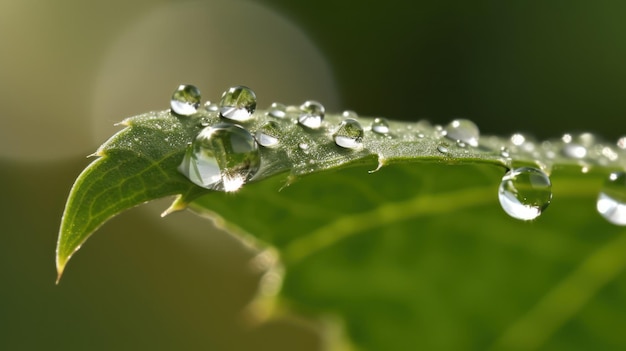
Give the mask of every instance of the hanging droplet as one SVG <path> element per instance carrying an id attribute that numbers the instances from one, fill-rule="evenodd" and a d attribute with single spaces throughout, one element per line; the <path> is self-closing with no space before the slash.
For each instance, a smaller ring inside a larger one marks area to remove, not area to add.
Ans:
<path id="1" fill-rule="evenodd" d="M 375 133 L 384 135 L 390 133 L 389 122 L 386 118 L 380 117 L 374 119 L 371 126 L 372 131 Z"/>
<path id="2" fill-rule="evenodd" d="M 196 113 L 201 101 L 201 96 L 200 92 L 198 88 L 192 85 L 181 85 L 173 92 L 170 103 L 171 109 L 174 113 L 184 116 L 188 116 Z"/>
<path id="3" fill-rule="evenodd" d="M 472 121 L 465 119 L 456 119 L 449 123 L 444 129 L 446 137 L 452 140 L 456 141 L 460 141 L 474 147 L 478 147 L 479 134 L 479 130 L 477 126 Z"/>
<path id="4" fill-rule="evenodd" d="M 256 135 L 256 139 L 259 145 L 266 147 L 276 147 L 279 143 L 280 131 L 279 124 L 274 121 L 268 121 L 257 131 Z"/>
<path id="5" fill-rule="evenodd" d="M 223 93 L 219 106 L 220 115 L 225 118 L 235 121 L 243 122 L 251 119 L 256 108 L 256 95 L 250 88 L 243 86 L 233 86 Z"/>
<path id="6" fill-rule="evenodd" d="M 324 117 L 325 110 L 322 104 L 318 102 L 314 101 L 307 101 L 300 106 L 300 114 L 298 118 L 299 123 L 304 126 L 312 129 L 316 129 L 320 127 Z"/>
<path id="7" fill-rule="evenodd" d="M 537 218 L 547 207 L 550 204 L 552 196 L 550 179 L 544 172 L 538 169 L 529 167 L 523 167 L 521 168 L 509 170 L 504 176 L 500 184 L 498 194 L 500 203 L 504 211 L 509 215 L 514 218 L 522 220 L 531 220 Z"/>
<path id="8" fill-rule="evenodd" d="M 349 118 L 342 121 L 338 128 L 333 135 L 334 140 L 337 145 L 344 148 L 353 149 L 358 149 L 362 147 L 362 142 L 364 133 L 363 129 L 359 123 L 355 120 Z"/>
<path id="9" fill-rule="evenodd" d="M 286 117 L 286 107 L 285 105 L 280 103 L 275 102 L 273 103 L 272 103 L 268 111 L 268 115 L 275 118 L 279 118 L 281 119 Z"/>
<path id="10" fill-rule="evenodd" d="M 245 129 L 237 125 L 221 123 L 216 125 L 204 128 L 196 137 L 186 151 L 183 161 L 179 167 L 180 171 L 194 183 L 204 188 L 229 192 L 237 190 L 252 178 L 259 171 L 260 161 L 260 156 L 257 143 L 252 135 Z"/>
<path id="11" fill-rule="evenodd" d="M 626 173 L 622 172 L 614 172 L 609 175 L 609 177 L 601 189 L 597 201 L 597 210 L 603 217 L 611 223 L 616 225 L 625 226 L 626 224 Z"/>

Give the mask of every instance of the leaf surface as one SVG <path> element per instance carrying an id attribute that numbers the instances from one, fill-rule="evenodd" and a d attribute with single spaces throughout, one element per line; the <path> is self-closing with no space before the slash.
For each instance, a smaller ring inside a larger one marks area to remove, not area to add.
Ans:
<path id="1" fill-rule="evenodd" d="M 262 167 L 254 178 L 233 194 L 197 187 L 178 171 L 188 145 L 203 126 L 220 122 L 216 112 L 204 111 L 193 117 L 179 117 L 166 111 L 146 114 L 124 121 L 127 127 L 98 149 L 98 158 L 78 178 L 70 194 L 61 227 L 57 251 L 57 266 L 60 276 L 69 258 L 102 223 L 121 211 L 156 198 L 178 194 L 173 210 L 190 205 L 194 211 L 225 221 L 235 234 L 251 235 L 264 244 L 275 248 L 285 273 L 283 287 L 273 299 L 281 305 L 314 317 L 327 316 L 340 321 L 353 346 L 366 350 L 443 349 L 616 349 L 626 344 L 626 340 L 617 329 L 626 322 L 623 302 L 615 299 L 626 291 L 624 272 L 626 243 L 625 229 L 608 224 L 595 210 L 595 200 L 609 172 L 624 168 L 623 151 L 595 141 L 584 158 L 571 156 L 571 143 L 556 142 L 519 145 L 504 138 L 481 136 L 479 147 L 468 147 L 443 136 L 442 129 L 424 122 L 410 123 L 390 122 L 391 134 L 376 134 L 369 127 L 373 119 L 357 118 L 366 129 L 361 149 L 339 149 L 332 137 L 344 116 L 328 115 L 321 130 L 311 130 L 294 123 L 296 108 L 290 108 L 285 119 L 275 120 L 280 124 L 279 147 L 260 149 Z M 551 174 L 554 201 L 537 221 L 525 222 L 509 218 L 498 205 L 498 184 L 507 168 L 530 164 Z M 272 118 L 260 111 L 244 127 L 254 133 Z"/>

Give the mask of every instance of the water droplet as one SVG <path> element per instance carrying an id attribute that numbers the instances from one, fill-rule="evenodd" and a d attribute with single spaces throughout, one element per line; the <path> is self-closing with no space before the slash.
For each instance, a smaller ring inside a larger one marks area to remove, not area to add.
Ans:
<path id="1" fill-rule="evenodd" d="M 524 167 L 510 170 L 505 174 L 500 184 L 498 194 L 500 203 L 504 211 L 509 215 L 514 218 L 522 220 L 531 220 L 537 218 L 547 207 L 550 204 L 552 196 L 550 179 L 544 172 L 538 169 L 529 167 Z"/>
<path id="2" fill-rule="evenodd" d="M 350 110 L 346 110 L 342 112 L 342 117 L 347 118 L 355 119 L 358 118 L 358 114 L 354 111 Z"/>
<path id="3" fill-rule="evenodd" d="M 170 105 L 173 112 L 179 115 L 188 116 L 196 113 L 198 108 L 200 104 L 201 96 L 200 92 L 198 88 L 192 85 L 180 85 L 174 92 L 171 98 Z"/>
<path id="4" fill-rule="evenodd" d="M 626 136 L 622 136 L 624 137 L 620 137 L 617 142 L 617 146 L 621 149 L 624 150 L 626 149 Z"/>
<path id="5" fill-rule="evenodd" d="M 260 163 L 260 156 L 257 143 L 252 135 L 245 129 L 237 125 L 222 123 L 204 128 L 196 137 L 185 153 L 183 161 L 178 169 L 193 182 L 201 187 L 228 192 L 237 190 L 253 177 L 259 169 Z"/>
<path id="6" fill-rule="evenodd" d="M 304 142 L 302 142 L 298 144 L 298 147 L 303 153 L 308 154 L 309 152 L 309 144 Z"/>
<path id="7" fill-rule="evenodd" d="M 467 144 L 460 140 L 457 140 L 456 143 L 457 146 L 461 148 L 465 148 L 467 145 Z"/>
<path id="8" fill-rule="evenodd" d="M 584 158 L 587 154 L 587 150 L 583 145 L 575 143 L 566 143 L 563 147 L 562 151 L 564 155 L 568 157 L 580 159 Z"/>
<path id="9" fill-rule="evenodd" d="M 449 150 L 446 146 L 442 145 L 438 145 L 437 148 L 438 151 L 444 154 L 446 154 L 450 151 Z"/>
<path id="10" fill-rule="evenodd" d="M 219 106 L 220 114 L 223 117 L 235 121 L 243 122 L 251 119 L 256 108 L 256 95 L 250 88 L 243 86 L 233 86 L 223 93 Z"/>
<path id="11" fill-rule="evenodd" d="M 274 147 L 279 144 L 280 130 L 278 123 L 274 121 L 268 121 L 257 131 L 256 135 L 256 139 L 259 145 L 266 147 Z"/>
<path id="12" fill-rule="evenodd" d="M 360 124 L 356 120 L 348 118 L 342 121 L 338 128 L 333 135 L 334 140 L 337 145 L 344 148 L 353 149 L 358 149 L 362 147 L 362 143 L 364 131 Z"/>
<path id="13" fill-rule="evenodd" d="M 574 137 L 570 134 L 564 134 L 562 138 L 563 144 L 561 152 L 564 156 L 572 158 L 581 159 L 588 157 L 592 148 L 595 143 L 596 138 L 593 134 L 589 133 L 583 133 Z"/>
<path id="14" fill-rule="evenodd" d="M 610 161 L 616 161 L 619 157 L 619 156 L 611 147 L 605 146 L 600 150 L 601 155 L 608 159 Z"/>
<path id="15" fill-rule="evenodd" d="M 268 115 L 275 118 L 279 118 L 281 119 L 286 117 L 286 107 L 285 105 L 280 103 L 275 102 L 271 104 L 271 105 L 268 112 Z"/>
<path id="16" fill-rule="evenodd" d="M 479 131 L 477 126 L 472 121 L 465 119 L 456 119 L 449 123 L 444 129 L 445 135 L 448 138 L 455 141 L 460 141 L 474 147 L 478 147 Z"/>
<path id="17" fill-rule="evenodd" d="M 521 146 L 526 140 L 525 136 L 519 133 L 516 133 L 511 136 L 511 143 L 516 146 Z"/>
<path id="18" fill-rule="evenodd" d="M 571 134 L 567 134 L 567 133 L 563 135 L 562 138 L 561 138 L 564 143 L 570 143 L 572 141 L 572 137 Z"/>
<path id="19" fill-rule="evenodd" d="M 502 157 L 509 158 L 510 156 L 510 151 L 506 146 L 502 146 L 500 149 L 500 154 Z"/>
<path id="20" fill-rule="evenodd" d="M 213 103 L 210 101 L 206 101 L 204 105 L 204 106 L 207 111 L 214 112 L 218 111 L 218 107 L 217 104 Z"/>
<path id="21" fill-rule="evenodd" d="M 608 178 L 605 182 L 599 194 L 596 206 L 599 213 L 607 220 L 614 225 L 626 226 L 626 173 L 622 172 L 615 172 L 610 174 Z"/>
<path id="22" fill-rule="evenodd" d="M 376 117 L 372 123 L 371 128 L 374 133 L 381 134 L 388 134 L 390 131 L 389 125 L 389 121 L 386 118 L 380 117 L 377 118 Z"/>
<path id="23" fill-rule="evenodd" d="M 324 117 L 325 110 L 322 104 L 318 102 L 310 100 L 306 102 L 300 106 L 300 114 L 298 118 L 299 123 L 304 126 L 312 129 L 316 129 L 320 127 Z"/>

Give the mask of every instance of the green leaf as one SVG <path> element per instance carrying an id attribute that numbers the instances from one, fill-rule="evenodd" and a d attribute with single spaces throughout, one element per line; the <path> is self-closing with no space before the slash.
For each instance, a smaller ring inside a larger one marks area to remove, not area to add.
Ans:
<path id="1" fill-rule="evenodd" d="M 521 145 L 506 138 L 482 136 L 478 147 L 463 146 L 444 136 L 441 129 L 422 121 L 416 123 L 390 122 L 391 134 L 377 134 L 368 128 L 373 119 L 358 117 L 365 128 L 362 148 L 344 149 L 337 146 L 332 138 L 344 116 L 330 114 L 320 130 L 312 130 L 293 123 L 299 109 L 289 106 L 285 119 L 273 119 L 260 110 L 251 121 L 241 123 L 254 134 L 270 119 L 279 124 L 279 147 L 260 149 L 261 168 L 252 181 L 233 194 L 196 187 L 177 170 L 187 147 L 203 126 L 219 123 L 218 113 L 202 110 L 192 117 L 179 117 L 166 111 L 146 114 L 126 120 L 124 129 L 101 147 L 97 159 L 79 176 L 69 196 L 60 231 L 57 252 L 57 266 L 60 277 L 69 258 L 102 223 L 123 210 L 162 196 L 179 195 L 171 210 L 190 206 L 196 212 L 223 221 L 236 235 L 251 236 L 277 253 L 277 262 L 268 274 L 274 285 L 260 291 L 271 301 L 316 318 L 329 316 L 339 324 L 351 341 L 345 344 L 368 350 L 436 349 L 610 349 L 626 343 L 618 327 L 626 322 L 623 302 L 614 298 L 626 289 L 623 270 L 626 265 L 626 231 L 603 220 L 595 210 L 595 200 L 609 171 L 624 168 L 624 151 L 592 139 L 583 156 L 570 152 L 583 141 L 527 142 Z M 498 185 L 507 168 L 530 164 L 549 173 L 553 184 L 553 201 L 544 214 L 532 223 L 508 218 L 498 204 Z M 284 269 L 283 289 L 277 288 Z M 589 143 L 590 135 L 580 139 Z"/>

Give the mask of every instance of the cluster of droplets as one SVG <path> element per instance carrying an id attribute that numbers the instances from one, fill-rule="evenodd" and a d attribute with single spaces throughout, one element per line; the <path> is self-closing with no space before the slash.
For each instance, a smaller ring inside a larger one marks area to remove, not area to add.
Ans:
<path id="1" fill-rule="evenodd" d="M 218 104 L 207 102 L 203 105 L 205 110 L 219 117 L 219 123 L 200 123 L 204 127 L 189 144 L 179 170 L 194 183 L 205 188 L 221 191 L 235 191 L 254 178 L 261 168 L 261 148 L 273 149 L 280 146 L 283 126 L 281 121 L 290 120 L 309 133 L 323 135 L 319 131 L 332 130 L 328 133 L 337 147 L 344 150 L 362 150 L 365 131 L 371 131 L 372 135 L 391 139 L 396 136 L 389 120 L 383 117 L 374 118 L 366 130 L 362 125 L 355 111 L 344 111 L 341 122 L 335 127 L 325 125 L 325 107 L 320 102 L 309 100 L 298 106 L 288 106 L 278 103 L 272 103 L 265 114 L 269 117 L 264 123 L 256 123 L 256 130 L 252 133 L 244 125 L 254 120 L 257 102 L 255 93 L 246 86 L 234 86 L 224 92 Z M 559 140 L 540 143 L 520 133 L 513 134 L 504 145 L 500 139 L 480 139 L 480 132 L 475 123 L 466 119 L 456 119 L 444 126 L 433 126 L 430 138 L 438 141 L 436 149 L 439 153 L 449 154 L 455 146 L 465 152 L 472 148 L 496 151 L 509 167 L 498 188 L 498 197 L 501 207 L 509 216 L 521 220 L 534 220 L 544 212 L 552 200 L 551 182 L 548 174 L 550 160 L 559 157 L 575 161 L 582 166 L 584 171 L 594 162 L 604 165 L 617 161 L 626 148 L 626 137 L 622 137 L 612 146 L 598 142 L 593 134 L 565 135 Z M 626 172 L 615 172 L 610 175 L 597 198 L 597 211 L 608 221 L 617 225 L 626 225 Z M 200 91 L 192 85 L 180 85 L 173 93 L 171 101 L 171 112 L 180 116 L 193 116 L 199 112 L 201 101 Z M 406 124 L 407 133 L 398 132 L 407 141 L 428 138 L 424 132 L 429 126 Z M 525 155 L 536 160 L 538 168 L 530 167 L 515 168 L 511 166 L 512 155 Z M 312 140 L 303 139 L 292 146 L 308 156 L 314 148 Z M 308 163 L 313 164 L 313 158 Z"/>
<path id="2" fill-rule="evenodd" d="M 219 116 L 228 122 L 222 122 L 212 125 L 201 123 L 204 127 L 191 142 L 186 151 L 182 162 L 179 167 L 180 172 L 194 183 L 202 187 L 210 189 L 229 192 L 237 190 L 254 177 L 260 168 L 261 160 L 259 149 L 259 143 L 271 144 L 267 138 L 259 137 L 255 138 L 248 130 L 238 124 L 231 122 L 244 122 L 250 120 L 256 108 L 256 96 L 250 88 L 243 86 L 234 86 L 224 92 L 218 105 L 209 102 L 205 103 L 206 110 L 210 112 L 219 112 Z M 182 85 L 172 94 L 171 107 L 173 113 L 183 116 L 190 116 L 197 113 L 201 98 L 199 90 L 191 85 Z M 257 138 L 263 141 L 257 143 Z"/>

